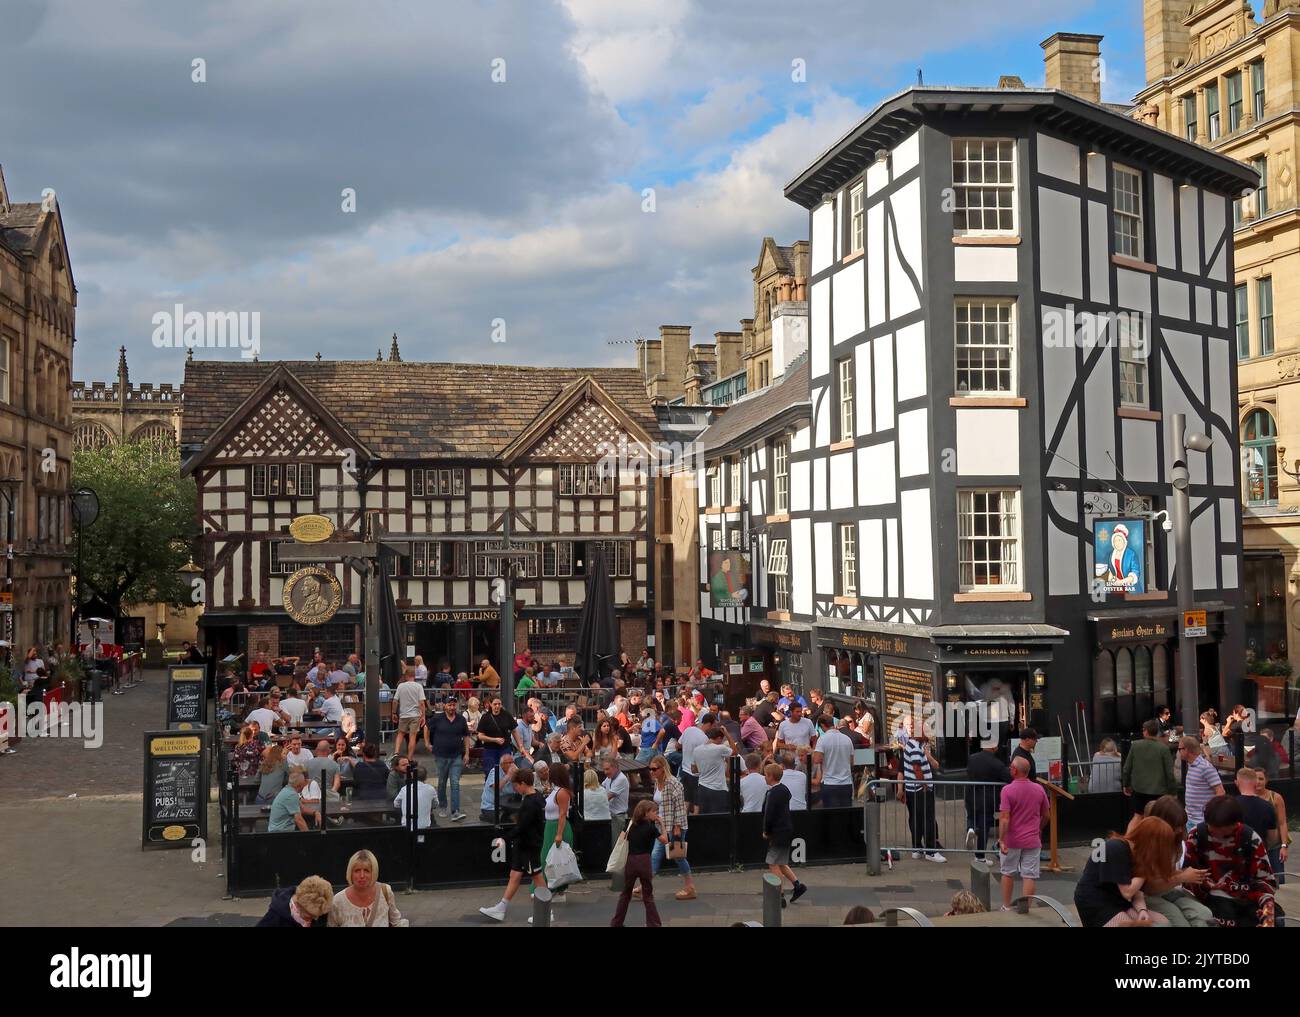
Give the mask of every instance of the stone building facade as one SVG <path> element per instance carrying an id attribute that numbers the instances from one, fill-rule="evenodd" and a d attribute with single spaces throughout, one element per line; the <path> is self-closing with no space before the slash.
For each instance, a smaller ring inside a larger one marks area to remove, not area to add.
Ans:
<path id="1" fill-rule="evenodd" d="M 70 388 L 77 298 L 58 201 L 50 190 L 37 202 L 12 202 L 0 170 L 0 551 L 0 609 L 0 638 L 12 643 L 17 656 L 33 643 L 67 643 L 70 633 L 70 530 L 68 495 L 72 447 Z M 0 659 L 8 655 L 10 648 L 0 648 Z"/>
<path id="2" fill-rule="evenodd" d="M 1136 96 L 1136 116 L 1180 137 L 1252 165 L 1261 175 L 1260 187 L 1235 201 L 1233 215 L 1235 274 L 1232 307 L 1238 381 L 1236 421 L 1242 445 L 1243 573 L 1247 651 L 1262 657 L 1286 657 L 1300 666 L 1300 647 L 1291 633 L 1300 629 L 1300 377 L 1300 197 L 1296 178 L 1300 131 L 1300 2 L 1269 0 L 1255 8 L 1243 0 L 1214 0 L 1190 4 L 1185 0 L 1145 0 L 1146 87 Z"/>

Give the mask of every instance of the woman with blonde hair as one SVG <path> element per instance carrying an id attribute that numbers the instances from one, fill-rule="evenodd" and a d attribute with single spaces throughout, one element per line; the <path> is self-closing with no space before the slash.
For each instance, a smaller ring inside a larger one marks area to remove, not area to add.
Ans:
<path id="1" fill-rule="evenodd" d="M 327 923 L 334 897 L 330 883 L 320 876 L 309 876 L 300 882 L 296 888 L 285 888 L 275 891 L 264 917 L 257 923 L 257 927 L 324 927 Z"/>
<path id="2" fill-rule="evenodd" d="M 1092 756 L 1088 786 L 1089 793 L 1117 792 L 1121 791 L 1121 754 L 1114 739 L 1105 737 L 1100 743 L 1097 752 Z"/>
<path id="3" fill-rule="evenodd" d="M 284 748 L 282 744 L 270 744 L 262 754 L 258 772 L 260 781 L 255 803 L 261 805 L 270 805 L 285 785 L 287 778 L 287 766 L 284 760 Z"/>
<path id="4" fill-rule="evenodd" d="M 665 842 L 656 841 L 652 850 L 651 865 L 652 876 L 656 875 L 666 856 L 672 858 L 684 879 L 684 888 L 675 894 L 676 900 L 693 900 L 698 896 L 686 852 L 688 816 L 682 783 L 671 775 L 667 760 L 661 753 L 650 759 L 649 767 L 654 793 L 653 797 L 659 808 L 663 829 L 667 837 Z"/>
<path id="5" fill-rule="evenodd" d="M 466 705 L 465 718 L 471 734 L 475 733 L 480 719 L 482 715 L 481 707 L 481 703 L 478 697 L 470 697 Z"/>
<path id="6" fill-rule="evenodd" d="M 960 890 L 953 894 L 950 903 L 950 908 L 944 916 L 954 916 L 984 913 L 988 911 L 981 900 L 968 890 Z"/>
<path id="7" fill-rule="evenodd" d="M 333 897 L 328 923 L 330 927 L 405 927 L 410 923 L 400 916 L 390 885 L 378 881 L 379 868 L 377 859 L 372 852 L 364 849 L 355 853 L 349 860 L 346 871 L 347 889 Z"/>
<path id="8" fill-rule="evenodd" d="M 582 803 L 584 821 L 607 821 L 611 819 L 611 815 L 608 795 L 601 785 L 596 767 L 590 767 L 585 770 L 583 780 L 584 787 Z"/>

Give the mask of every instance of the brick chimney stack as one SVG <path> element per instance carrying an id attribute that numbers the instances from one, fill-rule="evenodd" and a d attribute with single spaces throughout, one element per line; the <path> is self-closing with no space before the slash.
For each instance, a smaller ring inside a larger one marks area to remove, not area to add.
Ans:
<path id="1" fill-rule="evenodd" d="M 1101 103 L 1102 65 L 1100 59 L 1100 46 L 1103 36 L 1069 33 L 1057 33 L 1040 44 L 1044 52 L 1046 75 L 1046 87 L 1065 91 L 1091 102 Z"/>

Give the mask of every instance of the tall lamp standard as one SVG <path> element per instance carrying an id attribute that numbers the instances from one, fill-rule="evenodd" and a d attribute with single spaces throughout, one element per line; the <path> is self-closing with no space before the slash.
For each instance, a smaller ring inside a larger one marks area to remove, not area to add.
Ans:
<path id="1" fill-rule="evenodd" d="M 76 591 L 71 620 L 71 633 L 70 648 L 78 645 L 77 633 L 83 599 L 82 567 L 83 531 L 94 523 L 99 513 L 99 502 L 96 493 L 91 489 L 83 487 L 76 490 L 70 497 L 70 504 L 77 526 L 77 552 L 75 578 Z"/>
<path id="2" fill-rule="evenodd" d="M 1171 451 L 1172 455 L 1171 478 L 1173 489 L 1171 517 L 1175 540 L 1177 601 L 1180 614 L 1179 637 L 1179 691 L 1182 701 L 1182 720 L 1184 733 L 1199 731 L 1198 678 L 1194 641 L 1186 633 L 1186 613 L 1194 609 L 1194 587 L 1191 543 L 1187 456 L 1189 450 L 1206 453 L 1212 445 L 1212 438 L 1202 433 L 1187 431 L 1185 414 L 1175 412 L 1172 416 Z"/>

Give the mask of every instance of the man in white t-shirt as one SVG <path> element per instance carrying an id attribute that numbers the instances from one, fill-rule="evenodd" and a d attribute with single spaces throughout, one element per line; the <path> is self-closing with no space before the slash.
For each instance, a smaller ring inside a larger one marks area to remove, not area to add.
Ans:
<path id="1" fill-rule="evenodd" d="M 279 706 L 279 712 L 288 725 L 292 727 L 299 727 L 307 710 L 307 703 L 292 692 L 281 698 Z"/>
<path id="2" fill-rule="evenodd" d="M 688 805 L 697 805 L 698 778 L 695 765 L 695 751 L 708 742 L 711 729 L 717 723 L 712 713 L 704 713 L 697 719 L 696 723 L 682 732 L 679 742 L 682 759 L 679 772 L 685 799 Z"/>
<path id="3" fill-rule="evenodd" d="M 398 720 L 393 752 L 395 756 L 403 754 L 403 738 L 408 740 L 407 751 L 410 755 L 414 755 L 417 743 L 417 738 L 424 721 L 427 706 L 424 686 L 416 681 L 413 672 L 404 671 L 399 681 L 396 692 Z"/>
<path id="4" fill-rule="evenodd" d="M 791 811 L 802 811 L 807 810 L 807 792 L 808 780 L 807 775 L 798 768 L 798 762 L 796 754 L 792 751 L 780 752 L 780 760 L 783 770 L 781 781 L 790 791 L 791 797 L 790 806 Z"/>
<path id="5" fill-rule="evenodd" d="M 747 771 L 741 778 L 739 785 L 741 800 L 741 813 L 758 813 L 762 812 L 768 786 L 760 764 L 761 760 L 758 753 L 751 753 L 744 758 Z"/>
<path id="6" fill-rule="evenodd" d="M 285 762 L 287 767 L 299 766 L 306 770 L 307 764 L 311 762 L 313 758 L 312 752 L 304 748 L 301 736 L 295 735 L 288 741 Z"/>
<path id="7" fill-rule="evenodd" d="M 283 726 L 283 720 L 279 714 L 278 701 L 269 697 L 262 700 L 257 708 L 249 712 L 245 718 L 245 723 L 252 722 L 257 722 L 261 731 L 269 736 L 273 733 L 273 729 L 276 724 Z M 277 708 L 272 708 L 273 702 Z"/>
<path id="8" fill-rule="evenodd" d="M 852 778 L 853 742 L 845 733 L 835 727 L 834 718 L 827 713 L 819 718 L 820 734 L 813 753 L 813 771 L 812 786 L 815 793 L 820 788 L 820 798 L 823 808 L 847 807 L 852 804 Z"/>
<path id="9" fill-rule="evenodd" d="M 803 715 L 803 708 L 796 700 L 789 704 L 787 717 L 779 724 L 774 747 L 774 751 L 793 750 L 798 756 L 806 755 L 810 749 L 814 734 L 814 727 L 811 721 Z"/>
<path id="10" fill-rule="evenodd" d="M 317 709 L 321 714 L 323 723 L 335 728 L 342 723 L 343 711 L 341 703 L 332 687 L 326 687 L 317 703 Z"/>
<path id="11" fill-rule="evenodd" d="M 427 783 L 427 769 L 422 766 L 417 769 L 417 783 L 415 784 L 417 829 L 427 829 L 436 826 L 433 816 L 434 811 L 438 805 L 438 798 L 436 790 L 432 784 Z M 401 820 L 404 827 L 407 823 L 408 792 L 404 787 L 394 798 L 394 804 L 401 812 Z"/>
<path id="12" fill-rule="evenodd" d="M 699 774 L 699 782 L 696 791 L 698 810 L 702 813 L 716 813 L 729 811 L 730 799 L 727 780 L 728 759 L 739 751 L 736 743 L 725 727 L 716 722 L 710 725 L 707 744 L 696 747 L 694 754 L 695 766 Z"/>

